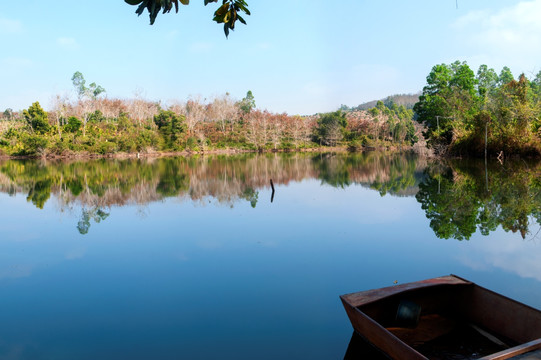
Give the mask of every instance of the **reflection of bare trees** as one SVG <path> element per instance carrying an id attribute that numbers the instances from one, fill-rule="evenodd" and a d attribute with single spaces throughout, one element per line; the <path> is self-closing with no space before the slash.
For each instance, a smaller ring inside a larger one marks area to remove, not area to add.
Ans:
<path id="1" fill-rule="evenodd" d="M 330 186 L 343 187 L 353 184 L 363 184 L 385 192 L 415 188 L 415 174 L 421 173 L 426 164 L 425 160 L 416 160 L 400 155 L 388 155 L 372 152 L 363 154 L 312 154 L 308 153 L 282 154 L 277 153 L 256 155 L 195 157 L 189 158 L 166 158 L 139 160 L 98 160 L 82 162 L 69 161 L 65 162 L 18 161 L 12 160 L 0 162 L 0 191 L 8 193 L 27 193 L 29 199 L 41 209 L 51 194 L 57 199 L 61 208 L 76 205 L 84 209 L 108 209 L 115 206 L 134 205 L 141 206 L 170 197 L 184 198 L 203 203 L 210 197 L 229 206 L 243 198 L 255 207 L 261 189 L 270 190 L 270 179 L 278 186 L 309 179 L 319 179 Z M 387 187 L 381 185 L 392 184 Z"/>

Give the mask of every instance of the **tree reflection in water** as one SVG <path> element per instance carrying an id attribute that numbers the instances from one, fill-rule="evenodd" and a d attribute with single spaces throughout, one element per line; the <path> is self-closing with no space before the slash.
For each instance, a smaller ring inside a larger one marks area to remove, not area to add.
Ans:
<path id="1" fill-rule="evenodd" d="M 81 207 L 81 213 L 77 228 L 82 235 L 89 231 L 91 222 L 98 223 L 106 219 L 113 207 L 128 205 L 141 206 L 173 197 L 205 205 L 210 198 L 231 207 L 246 200 L 255 210 L 261 191 L 270 191 L 270 179 L 277 187 L 312 179 L 319 179 L 322 185 L 344 189 L 353 185 L 362 186 L 379 192 L 381 196 L 415 196 L 430 221 L 430 226 L 439 238 L 469 239 L 476 231 L 486 236 L 500 226 L 506 231 L 518 232 L 524 238 L 533 223 L 541 223 L 541 167 L 539 163 L 507 162 L 503 165 L 495 161 L 487 167 L 481 162 L 471 160 L 445 163 L 418 158 L 411 155 L 371 152 L 350 154 L 321 153 L 252 154 L 237 156 L 204 156 L 116 160 L 65 161 L 9 160 L 0 162 L 0 191 L 10 194 L 25 193 L 28 201 L 41 210 L 51 198 L 57 199 L 60 207 Z"/>
<path id="2" fill-rule="evenodd" d="M 541 218 L 541 168 L 540 163 L 527 163 L 523 161 L 507 162 L 503 165 L 494 162 L 490 167 L 485 168 L 481 162 L 467 161 L 452 161 L 446 166 L 438 165 L 429 166 L 426 171 L 429 176 L 420 186 L 416 197 L 430 222 L 430 226 L 438 237 L 446 239 L 453 238 L 459 240 L 469 239 L 477 230 L 485 236 L 494 231 L 501 225 L 502 229 L 506 231 L 518 232 L 525 239 L 532 224 L 540 224 Z"/>

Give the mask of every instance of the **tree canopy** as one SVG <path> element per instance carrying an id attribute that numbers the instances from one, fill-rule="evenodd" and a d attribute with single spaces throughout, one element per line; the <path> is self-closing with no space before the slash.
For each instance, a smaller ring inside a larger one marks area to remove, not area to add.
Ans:
<path id="1" fill-rule="evenodd" d="M 541 93 L 539 85 L 541 80 L 541 71 L 530 81 L 523 73 L 516 80 L 508 67 L 504 67 L 498 76 L 495 70 L 485 65 L 480 66 L 476 75 L 465 62 L 457 61 L 451 64 L 442 64 L 434 66 L 427 78 L 427 83 L 418 102 L 414 107 L 418 121 L 427 125 L 426 135 L 429 144 L 439 153 L 447 152 L 466 155 L 481 155 L 486 151 L 493 154 L 510 153 L 529 155 L 541 155 Z"/>
<path id="2" fill-rule="evenodd" d="M 226 37 L 229 35 L 229 31 L 234 29 L 237 20 L 246 25 L 246 22 L 241 14 L 250 15 L 250 11 L 248 9 L 248 4 L 243 0 L 222 0 L 222 5 L 215 11 L 213 20 L 219 24 L 223 24 Z M 125 2 L 131 5 L 138 6 L 135 13 L 139 16 L 144 13 L 145 9 L 148 11 L 150 19 L 150 25 L 153 25 L 160 11 L 164 14 L 170 12 L 174 7 L 176 12 L 178 13 L 179 7 L 179 2 L 183 5 L 188 5 L 190 0 L 125 0 Z M 204 0 L 204 6 L 208 5 L 209 3 L 218 2 L 218 0 Z"/>

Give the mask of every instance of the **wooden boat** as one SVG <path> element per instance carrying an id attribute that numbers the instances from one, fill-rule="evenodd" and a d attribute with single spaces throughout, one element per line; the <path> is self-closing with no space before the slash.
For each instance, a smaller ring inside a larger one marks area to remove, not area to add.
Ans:
<path id="1" fill-rule="evenodd" d="M 410 360 L 433 359 L 455 359 L 512 360 L 541 359 L 541 311 L 528 306 L 484 288 L 454 275 L 349 294 L 340 297 L 355 331 L 391 359 Z"/>

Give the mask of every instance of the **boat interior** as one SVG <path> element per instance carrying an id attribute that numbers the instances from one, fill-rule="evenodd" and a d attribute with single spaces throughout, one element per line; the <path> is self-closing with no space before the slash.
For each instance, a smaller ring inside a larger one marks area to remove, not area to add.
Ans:
<path id="1" fill-rule="evenodd" d="M 541 359 L 541 345 L 536 340 L 541 338 L 541 315 L 539 311 L 471 283 L 447 285 L 447 284 L 409 290 L 366 303 L 357 307 L 366 315 L 410 347 L 429 359 Z M 377 289 L 374 295 L 377 299 Z"/>

